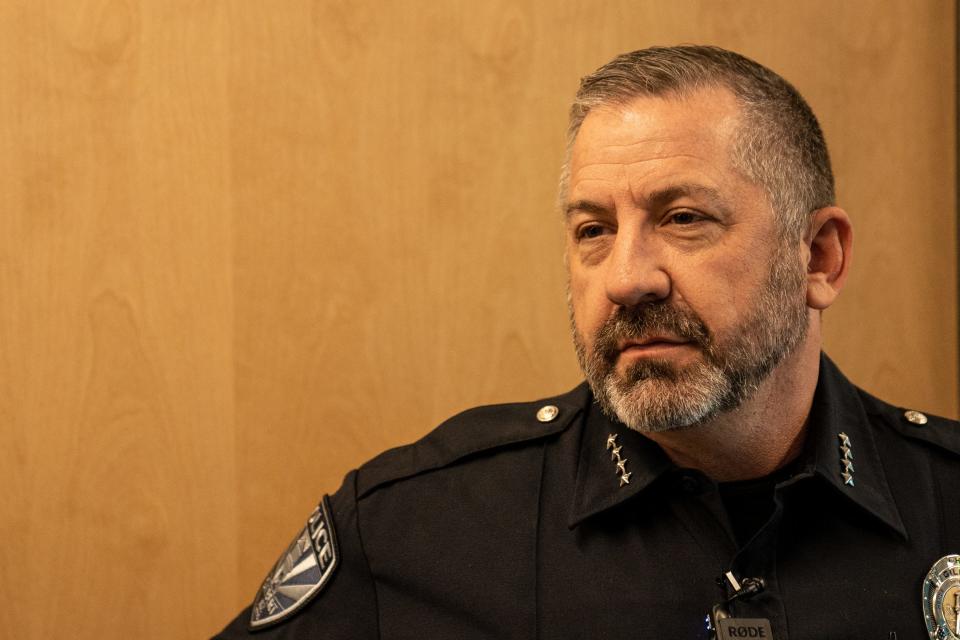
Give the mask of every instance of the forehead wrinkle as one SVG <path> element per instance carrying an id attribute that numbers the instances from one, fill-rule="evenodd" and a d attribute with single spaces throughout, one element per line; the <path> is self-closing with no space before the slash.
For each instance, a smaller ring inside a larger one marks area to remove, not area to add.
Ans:
<path id="1" fill-rule="evenodd" d="M 578 164 L 585 165 L 607 165 L 618 164 L 629 165 L 648 160 L 661 159 L 672 156 L 683 157 L 687 156 L 696 157 L 691 154 L 666 153 L 662 150 L 665 145 L 676 141 L 668 136 L 660 138 L 645 138 L 626 144 L 607 143 L 589 155 L 603 157 L 605 160 L 596 160 L 588 157 Z M 631 160 L 620 157 L 626 154 L 634 157 L 633 151 L 638 147 L 645 147 L 642 154 L 644 158 L 640 160 Z M 612 154 L 614 158 L 607 160 Z"/>
<path id="2" fill-rule="evenodd" d="M 594 181 L 609 182 L 619 179 L 624 180 L 630 193 L 634 192 L 633 182 L 638 176 L 632 175 L 636 169 L 649 162 L 660 161 L 666 159 L 684 159 L 703 160 L 702 156 L 690 153 L 664 153 L 656 155 L 650 155 L 641 159 L 630 161 L 591 161 L 587 159 L 573 168 L 570 184 L 570 191 L 573 191 L 575 186 L 585 182 Z M 609 175 L 595 176 L 594 172 L 607 167 L 619 167 L 618 175 Z"/>
<path id="3" fill-rule="evenodd" d="M 617 191 L 625 188 L 629 191 L 630 178 L 627 170 L 627 166 L 620 162 L 593 162 L 589 163 L 583 163 L 572 172 L 566 196 L 570 199 L 575 192 L 582 190 L 585 184 L 594 183 L 600 183 L 604 185 L 614 185 L 613 190 Z M 604 167 L 614 167 L 616 172 L 605 172 Z M 610 188 L 602 189 L 609 192 Z"/>

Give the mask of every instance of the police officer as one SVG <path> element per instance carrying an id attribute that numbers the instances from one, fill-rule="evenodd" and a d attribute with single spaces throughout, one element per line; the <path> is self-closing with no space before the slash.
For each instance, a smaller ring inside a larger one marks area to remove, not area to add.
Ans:
<path id="1" fill-rule="evenodd" d="M 573 341 L 587 382 L 567 394 L 537 402 L 478 408 L 456 416 L 413 445 L 390 450 L 347 476 L 341 489 L 321 502 L 262 584 L 253 603 L 218 638 L 673 638 L 882 639 L 960 638 L 960 438 L 955 423 L 888 405 L 852 385 L 821 351 L 821 312 L 832 304 L 846 282 L 853 233 L 847 214 L 835 205 L 833 180 L 823 134 L 809 106 L 787 81 L 743 56 L 711 46 L 651 48 L 621 55 L 583 80 L 573 106 L 562 183 Z"/>

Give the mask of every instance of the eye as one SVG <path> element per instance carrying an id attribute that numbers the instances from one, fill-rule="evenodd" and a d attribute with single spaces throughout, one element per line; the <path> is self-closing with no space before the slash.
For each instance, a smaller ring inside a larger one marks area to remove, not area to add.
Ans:
<path id="1" fill-rule="evenodd" d="M 670 223 L 682 226 L 686 226 L 705 220 L 704 216 L 694 211 L 686 210 L 680 210 L 668 217 L 667 222 Z"/>
<path id="2" fill-rule="evenodd" d="M 576 230 L 576 236 L 577 240 L 586 240 L 598 238 L 608 232 L 608 229 L 602 225 L 597 223 L 589 223 L 583 225 Z"/>

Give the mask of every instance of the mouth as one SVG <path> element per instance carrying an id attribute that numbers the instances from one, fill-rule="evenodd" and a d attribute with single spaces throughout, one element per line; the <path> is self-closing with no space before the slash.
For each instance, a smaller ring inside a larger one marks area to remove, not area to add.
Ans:
<path id="1" fill-rule="evenodd" d="M 694 347 L 694 343 L 689 340 L 671 336 L 658 335 L 645 337 L 641 339 L 633 339 L 623 340 L 618 343 L 618 350 L 621 355 L 643 357 L 664 356 L 677 351 Z"/>
<path id="2" fill-rule="evenodd" d="M 675 346 L 691 344 L 691 340 L 665 335 L 655 335 L 637 339 L 627 339 L 621 340 L 618 344 L 618 350 L 623 351 L 634 348 L 644 348 L 658 346 Z"/>

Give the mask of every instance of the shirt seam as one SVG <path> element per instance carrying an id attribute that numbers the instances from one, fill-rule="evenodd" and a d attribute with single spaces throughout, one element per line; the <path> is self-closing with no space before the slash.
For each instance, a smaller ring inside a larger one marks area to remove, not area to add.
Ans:
<path id="1" fill-rule="evenodd" d="M 540 596 L 540 576 L 539 572 L 540 560 L 540 542 L 544 494 L 543 489 L 545 470 L 546 472 L 547 443 L 543 442 L 541 446 L 541 467 L 538 482 L 537 491 L 538 495 L 536 517 L 535 515 L 534 546 L 533 560 L 534 592 L 533 631 L 533 638 L 540 639 L 539 624 L 541 607 Z"/>
<path id="2" fill-rule="evenodd" d="M 943 495 L 942 485 L 940 479 L 940 474 L 933 472 L 929 472 L 932 479 L 938 509 L 939 523 L 938 532 L 940 549 L 947 548 L 948 533 L 945 503 Z"/>
<path id="3" fill-rule="evenodd" d="M 357 498 L 358 473 L 354 473 L 353 486 L 354 500 L 356 515 L 356 532 L 359 545 L 366 567 L 368 576 L 373 589 L 374 605 L 376 612 L 376 637 L 378 640 L 382 637 L 381 630 L 381 610 L 379 604 L 379 597 L 377 583 L 373 575 L 368 556 L 364 544 L 361 523 L 361 512 L 359 499 Z"/>

